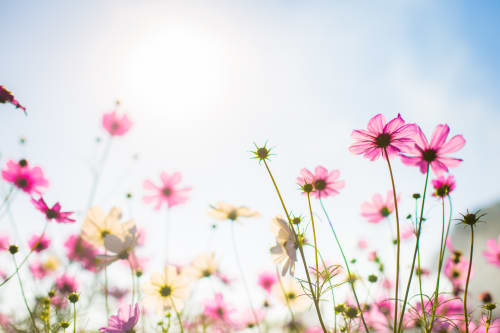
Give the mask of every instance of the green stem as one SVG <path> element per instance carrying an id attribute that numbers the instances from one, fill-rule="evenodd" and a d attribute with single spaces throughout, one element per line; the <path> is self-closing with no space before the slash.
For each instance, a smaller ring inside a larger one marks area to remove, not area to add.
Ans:
<path id="1" fill-rule="evenodd" d="M 471 229 L 471 245 L 469 263 L 467 277 L 464 294 L 464 312 L 466 328 L 466 333 L 470 332 L 469 331 L 469 325 L 467 307 L 467 299 L 469 283 L 471 272 L 473 256 L 474 238 L 474 229 L 473 225 L 470 225 Z"/>
<path id="2" fill-rule="evenodd" d="M 317 240 L 316 236 L 314 220 L 313 215 L 310 198 L 310 193 L 307 193 L 308 204 L 309 208 L 312 226 L 314 242 L 315 261 L 316 267 L 316 296 L 319 300 L 320 296 L 319 283 L 319 277 L 320 271 L 319 273 L 318 257 L 318 253 Z"/>
<path id="3" fill-rule="evenodd" d="M 284 299 L 285 299 L 287 307 L 290 313 L 292 322 L 295 322 L 295 317 L 292 309 L 289 303 L 289 301 L 282 283 L 281 277 L 278 270 L 278 266 L 276 266 L 276 273 Z"/>
<path id="4" fill-rule="evenodd" d="M 182 320 L 180 314 L 177 309 L 175 305 L 175 303 L 173 299 L 171 297 L 171 301 L 173 309 L 176 314 L 176 316 L 180 326 L 180 332 L 182 333 L 184 332 L 183 327 Z"/>
<path id="5" fill-rule="evenodd" d="M 422 279 L 421 276 L 422 271 L 420 257 L 420 249 L 419 247 L 417 251 L 418 277 L 420 295 L 420 299 L 422 306 L 422 310 L 424 321 L 424 326 L 425 332 L 427 329 L 427 318 L 426 311 L 423 298 Z M 415 200 L 415 224 L 417 224 L 418 218 L 418 200 Z"/>
<path id="6" fill-rule="evenodd" d="M 73 303 L 74 317 L 74 324 L 73 333 L 76 333 L 76 321 L 77 317 L 76 312 L 76 303 Z"/>
<path id="7" fill-rule="evenodd" d="M 17 276 L 21 292 L 24 302 L 25 305 L 28 311 L 34 328 L 35 328 L 36 332 L 39 332 L 38 328 L 37 328 L 35 320 L 32 312 L 27 301 L 27 298 L 26 298 L 23 286 L 22 281 L 18 272 L 18 266 L 15 257 L 14 253 L 12 256 L 16 270 L 16 276 Z"/>

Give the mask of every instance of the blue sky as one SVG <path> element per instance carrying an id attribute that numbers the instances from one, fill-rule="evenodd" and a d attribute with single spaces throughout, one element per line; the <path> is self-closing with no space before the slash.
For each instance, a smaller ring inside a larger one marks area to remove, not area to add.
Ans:
<path id="1" fill-rule="evenodd" d="M 71 3 L 66 1 L 30 2 L 15 1 L 4 4 L 0 17 L 0 28 L 4 33 L 0 55 L 0 84 L 7 86 L 28 109 L 28 118 L 6 105 L 0 105 L 0 136 L 2 160 L 24 157 L 43 167 L 52 184 L 45 197 L 78 212 L 84 208 L 90 181 L 89 166 L 96 149 L 95 136 L 103 136 L 99 119 L 119 98 L 136 123 L 130 135 L 114 143 L 97 196 L 97 202 L 106 208 L 119 204 L 152 234 L 144 254 L 155 255 L 162 249 L 163 216 L 140 202 L 142 180 L 158 177 L 160 171 L 182 171 L 187 185 L 193 186 L 191 202 L 172 211 L 174 259 L 182 262 L 205 250 L 211 223 L 206 213 L 208 205 L 220 200 L 257 209 L 263 216 L 237 228 L 242 257 L 246 259 L 248 274 L 273 267 L 267 253 L 273 241 L 268 225 L 271 217 L 282 212 L 262 167 L 248 157 L 253 142 L 262 143 L 268 140 L 277 153 L 271 164 L 291 208 L 298 213 L 306 213 L 305 199 L 299 194 L 294 180 L 301 168 L 321 164 L 330 169 L 340 169 L 347 184 L 341 195 L 326 202 L 347 248 L 352 250 L 358 237 L 369 238 L 375 248 L 386 248 L 387 227 L 367 225 L 359 215 L 359 206 L 375 192 L 385 193 L 391 185 L 383 162 L 371 163 L 348 152 L 351 129 L 364 128 L 370 117 L 382 111 L 388 118 L 401 113 L 408 122 L 417 122 L 429 136 L 437 123 L 449 123 L 452 134 L 464 134 L 468 145 L 457 155 L 465 160 L 454 172 L 458 185 L 453 199 L 458 212 L 492 203 L 500 198 L 499 149 L 500 102 L 498 21 L 500 6 L 497 2 L 437 1 L 391 1 L 382 3 L 327 1 L 90 1 Z M 395 160 L 396 177 L 403 196 L 403 213 L 412 210 L 409 196 L 423 188 L 423 175 Z M 221 225 L 211 242 L 220 255 L 224 266 L 235 274 L 228 226 Z M 16 219 L 24 236 L 41 229 L 38 214 L 23 210 Z M 334 262 L 338 255 L 325 224 L 318 239 Z M 77 231 L 82 218 L 75 226 L 50 226 L 53 233 Z M 123 194 L 129 191 L 135 195 L 132 215 Z M 28 199 L 20 195 L 12 209 L 29 207 Z M 437 240 L 430 226 L 423 234 L 429 245 Z M 429 201 L 429 214 L 439 212 L 438 203 Z M 423 249 L 424 257 L 433 257 L 434 246 Z M 17 144 L 20 135 L 28 139 L 24 148 Z M 5 220 L 0 230 L 10 231 Z M 131 159 L 138 152 L 139 160 Z"/>

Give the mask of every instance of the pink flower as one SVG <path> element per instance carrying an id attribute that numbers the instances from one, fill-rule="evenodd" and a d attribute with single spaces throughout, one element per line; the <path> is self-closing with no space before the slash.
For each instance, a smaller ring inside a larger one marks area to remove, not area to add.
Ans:
<path id="1" fill-rule="evenodd" d="M 368 246 L 368 242 L 364 239 L 360 239 L 358 242 L 358 248 L 363 250 L 367 248 Z"/>
<path id="2" fill-rule="evenodd" d="M 109 289 L 108 294 L 113 297 L 120 302 L 129 292 L 129 290 L 128 289 L 124 289 L 117 287 L 111 287 L 113 288 Z"/>
<path id="3" fill-rule="evenodd" d="M 465 285 L 469 263 L 469 262 L 461 256 L 457 261 L 457 258 L 450 257 L 447 261 L 445 265 L 444 270 L 445 276 L 447 276 L 450 281 L 455 288 L 459 288 L 461 286 Z M 471 279 L 474 275 L 474 271 L 472 268 L 471 273 Z"/>
<path id="4" fill-rule="evenodd" d="M 70 276 L 66 274 L 63 274 L 56 279 L 56 285 L 59 291 L 64 294 L 68 294 L 72 292 L 76 292 L 78 288 L 78 285 L 74 277 Z"/>
<path id="5" fill-rule="evenodd" d="M 21 105 L 14 97 L 14 96 L 11 92 L 1 85 L 0 86 L 0 103 L 4 104 L 8 102 L 15 106 L 15 107 L 21 109 L 26 115 L 26 108 Z"/>
<path id="6" fill-rule="evenodd" d="M 163 171 L 160 175 L 162 184 L 158 186 L 153 183 L 149 180 L 144 180 L 143 187 L 147 190 L 151 190 L 155 193 L 151 195 L 146 195 L 142 198 L 146 204 L 156 201 L 155 209 L 159 210 L 165 201 L 169 208 L 183 203 L 188 200 L 186 193 L 192 189 L 188 187 L 180 188 L 178 186 L 182 178 L 181 174 L 177 171 L 170 175 Z"/>
<path id="7" fill-rule="evenodd" d="M 238 316 L 239 318 L 236 324 L 235 323 L 235 328 L 243 330 L 248 328 L 252 328 L 256 327 L 259 323 L 263 321 L 265 314 L 261 309 L 256 309 L 253 311 L 250 309 L 248 309 L 244 311 Z"/>
<path id="8" fill-rule="evenodd" d="M 353 130 L 351 137 L 356 141 L 348 148 L 352 153 L 362 155 L 372 161 L 376 160 L 383 155 L 384 149 L 386 150 L 389 158 L 402 152 L 406 152 L 410 150 L 414 142 L 413 137 L 416 131 L 416 125 L 412 124 L 406 124 L 400 115 L 393 119 L 387 123 L 385 118 L 382 114 L 378 114 L 370 119 L 366 130 Z"/>
<path id="9" fill-rule="evenodd" d="M 138 271 L 143 272 L 145 271 L 145 267 L 147 263 L 149 260 L 149 258 L 143 257 L 136 257 L 138 256 L 134 254 L 136 253 L 130 253 L 128 260 L 123 262 L 133 270 L 137 272 Z"/>
<path id="10" fill-rule="evenodd" d="M 454 190 L 456 185 L 455 180 L 453 175 L 448 175 L 448 177 L 440 176 L 437 178 L 432 180 L 432 183 L 435 190 L 433 194 L 432 195 L 434 196 L 443 198 L 447 196 Z"/>
<path id="11" fill-rule="evenodd" d="M 132 122 L 126 114 L 119 115 L 117 111 L 112 111 L 103 115 L 102 120 L 102 124 L 105 130 L 112 136 L 123 136 L 129 131 L 132 126 Z"/>
<path id="12" fill-rule="evenodd" d="M 483 250 L 483 255 L 489 263 L 490 263 L 499 267 L 500 267 L 500 235 L 498 238 L 498 243 L 496 242 L 494 238 L 487 240 L 486 244 L 487 250 Z"/>
<path id="13" fill-rule="evenodd" d="M 386 197 L 385 202 L 382 195 L 377 193 L 372 196 L 372 202 L 364 202 L 361 206 L 361 215 L 366 218 L 369 222 L 373 223 L 377 223 L 390 215 L 394 210 L 395 206 L 394 202 L 393 191 L 388 191 Z M 400 197 L 398 194 L 397 200 L 400 201 Z"/>
<path id="14" fill-rule="evenodd" d="M 45 214 L 48 221 L 52 220 L 56 220 L 56 222 L 61 223 L 74 223 L 75 220 L 68 217 L 74 213 L 72 212 L 61 212 L 61 206 L 59 202 L 55 203 L 50 209 L 42 197 L 37 200 L 32 198 L 32 202 L 37 210 Z"/>
<path id="15" fill-rule="evenodd" d="M 6 251 L 9 247 L 9 237 L 6 235 L 0 235 L 0 251 Z"/>
<path id="16" fill-rule="evenodd" d="M 370 251 L 368 255 L 368 260 L 374 262 L 377 260 L 378 256 L 377 257 L 377 252 L 375 251 Z"/>
<path id="17" fill-rule="evenodd" d="M 406 240 L 411 238 L 416 235 L 414 234 L 416 233 L 413 227 L 414 226 L 408 225 L 402 227 L 400 237 L 402 240 Z"/>
<path id="18" fill-rule="evenodd" d="M 31 272 L 35 279 L 42 279 L 49 274 L 49 273 L 40 260 L 37 260 L 35 261 L 29 265 L 29 268 Z"/>
<path id="19" fill-rule="evenodd" d="M 345 181 L 338 181 L 340 174 L 340 170 L 333 170 L 329 172 L 327 169 L 322 166 L 317 166 L 314 171 L 314 174 L 307 169 L 303 168 L 300 172 L 301 175 L 297 178 L 297 182 L 301 185 L 309 184 L 313 185 L 314 190 L 311 194 L 318 199 L 339 194 L 339 190 L 345 187 Z"/>
<path id="20" fill-rule="evenodd" d="M 125 333 L 132 332 L 132 330 L 138 322 L 140 314 L 138 304 L 135 304 L 133 308 L 132 305 L 122 306 L 119 309 L 117 315 L 110 316 L 108 320 L 108 327 L 103 327 L 99 329 L 100 332 L 113 333 Z"/>
<path id="21" fill-rule="evenodd" d="M 418 166 L 422 173 L 426 173 L 428 163 L 436 175 L 440 175 L 444 172 L 448 172 L 448 167 L 456 167 L 461 163 L 461 159 L 446 156 L 447 154 L 454 153 L 461 149 L 465 144 L 465 140 L 462 135 L 457 135 L 453 137 L 447 142 L 446 141 L 449 133 L 449 129 L 448 125 L 439 124 L 435 129 L 431 139 L 430 144 L 421 129 L 417 126 L 417 132 L 415 136 L 415 143 L 408 153 L 410 155 L 401 155 L 401 159 L 404 164 Z"/>
<path id="22" fill-rule="evenodd" d="M 37 166 L 33 167 L 29 167 L 26 160 L 23 159 L 16 163 L 12 160 L 8 161 L 5 168 L 2 171 L 2 178 L 6 181 L 11 183 L 17 187 L 30 195 L 35 194 L 41 194 L 40 187 L 48 187 L 49 182 L 44 177 L 43 172 L 41 168 Z"/>
<path id="23" fill-rule="evenodd" d="M 97 251 L 93 246 L 78 235 L 71 235 L 64 244 L 64 246 L 67 250 L 66 255 L 70 261 L 77 261 L 81 263 L 84 268 L 90 271 L 97 271 L 97 267 L 96 265 L 97 261 L 96 257 Z"/>
<path id="24" fill-rule="evenodd" d="M 67 298 L 61 295 L 56 295 L 56 296 L 51 298 L 51 304 L 55 307 L 59 309 L 61 308 L 65 308 L 67 305 L 68 303 Z"/>
<path id="25" fill-rule="evenodd" d="M 268 272 L 264 272 L 259 275 L 258 280 L 258 285 L 262 288 L 268 293 L 270 293 L 273 286 L 277 281 L 277 278 L 275 273 Z"/>
<path id="26" fill-rule="evenodd" d="M 222 293 L 216 293 L 214 299 L 206 302 L 204 306 L 203 314 L 209 318 L 226 324 L 231 323 L 231 315 L 235 310 L 229 306 L 224 300 Z"/>
<path id="27" fill-rule="evenodd" d="M 312 328 L 308 328 L 305 332 L 306 333 L 322 333 L 323 331 L 324 330 L 320 327 L 310 327 Z"/>
<path id="28" fill-rule="evenodd" d="M 44 250 L 48 248 L 50 245 L 51 241 L 49 238 L 42 234 L 43 235 L 33 235 L 28 241 L 29 248 L 34 251 L 39 253 Z"/>

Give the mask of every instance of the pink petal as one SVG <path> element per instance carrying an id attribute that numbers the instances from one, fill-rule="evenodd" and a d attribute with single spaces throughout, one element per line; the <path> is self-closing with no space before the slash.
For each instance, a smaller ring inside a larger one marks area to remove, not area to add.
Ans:
<path id="1" fill-rule="evenodd" d="M 386 122 L 385 116 L 381 114 L 377 114 L 377 115 L 371 118 L 368 124 L 367 128 L 369 132 L 374 134 L 376 135 L 382 133 Z"/>
<path id="2" fill-rule="evenodd" d="M 328 170 L 322 166 L 317 166 L 315 169 L 315 178 L 318 179 L 326 179 L 328 176 Z"/>
<path id="3" fill-rule="evenodd" d="M 432 136 L 431 140 L 430 145 L 431 148 L 437 150 L 444 144 L 449 133 L 449 126 L 444 124 L 439 124 L 435 129 Z"/>
<path id="4" fill-rule="evenodd" d="M 439 151 L 440 154 L 446 154 L 453 153 L 459 150 L 464 146 L 466 141 L 465 140 L 462 135 L 457 135 L 453 137 L 440 148 Z"/>

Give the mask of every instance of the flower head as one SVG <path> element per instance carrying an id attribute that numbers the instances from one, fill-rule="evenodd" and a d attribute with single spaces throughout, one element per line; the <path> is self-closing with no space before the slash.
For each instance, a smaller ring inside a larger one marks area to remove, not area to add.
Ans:
<path id="1" fill-rule="evenodd" d="M 450 167 L 456 167 L 460 164 L 462 160 L 457 158 L 453 158 L 445 155 L 459 151 L 465 144 L 465 140 L 462 135 L 457 135 L 446 141 L 449 133 L 449 129 L 448 125 L 440 124 L 436 128 L 429 143 L 426 137 L 418 126 L 415 137 L 415 143 L 411 148 L 407 155 L 401 155 L 402 163 L 409 165 L 413 165 L 419 167 L 422 173 L 427 173 L 427 166 L 429 165 L 436 174 L 440 175 L 445 172 L 448 172 Z"/>
<path id="2" fill-rule="evenodd" d="M 112 136 L 123 136 L 129 131 L 133 124 L 129 117 L 125 114 L 122 115 L 115 111 L 103 114 L 102 120 L 102 124 L 105 130 Z"/>
<path id="3" fill-rule="evenodd" d="M 131 305 L 124 305 L 119 308 L 117 315 L 113 315 L 108 318 L 108 327 L 103 327 L 99 329 L 100 332 L 111 333 L 126 333 L 133 332 L 133 328 L 135 327 L 138 322 L 140 314 L 138 303 L 133 306 Z"/>
<path id="4" fill-rule="evenodd" d="M 67 274 L 63 274 L 56 279 L 56 285 L 59 291 L 63 294 L 70 294 L 68 293 L 76 292 L 78 288 L 78 285 L 74 277 L 71 276 Z"/>
<path id="5" fill-rule="evenodd" d="M 304 188 L 308 184 L 312 185 L 312 189 L 311 194 L 318 199 L 339 194 L 340 189 L 344 188 L 345 184 L 345 181 L 339 181 L 340 171 L 338 170 L 333 170 L 329 171 L 322 166 L 317 166 L 313 173 L 307 169 L 302 169 L 300 173 L 301 175 L 297 178 L 297 182 Z M 305 192 L 309 192 L 306 189 Z"/>
<path id="6" fill-rule="evenodd" d="M 413 137 L 416 131 L 416 125 L 412 124 L 406 124 L 400 115 L 393 119 L 387 123 L 385 118 L 382 114 L 378 114 L 370 119 L 366 130 L 353 130 L 351 137 L 356 141 L 348 148 L 352 153 L 362 155 L 372 161 L 377 160 L 386 150 L 389 158 L 402 152 L 406 152 L 410 150 L 413 143 Z"/>
<path id="7" fill-rule="evenodd" d="M 45 214 L 47 221 L 54 220 L 59 223 L 74 223 L 76 220 L 69 218 L 74 212 L 61 212 L 61 206 L 59 202 L 53 205 L 50 209 L 41 196 L 38 200 L 32 198 L 32 202 L 37 210 Z"/>
<path id="8" fill-rule="evenodd" d="M 236 221 L 241 217 L 256 217 L 260 215 L 259 212 L 249 209 L 248 207 L 242 206 L 237 207 L 223 202 L 218 202 L 215 206 L 211 206 L 208 214 L 215 219 L 223 221 L 224 220 Z"/>
<path id="9" fill-rule="evenodd" d="M 288 272 L 292 275 L 294 274 L 295 264 L 297 260 L 297 256 L 296 251 L 298 247 L 295 240 L 295 235 L 286 221 L 278 216 L 271 220 L 271 230 L 276 239 L 276 245 L 271 248 L 271 255 L 275 264 L 284 263 L 281 274 L 284 275 Z"/>
<path id="10" fill-rule="evenodd" d="M 273 286 L 278 280 L 277 281 L 276 273 L 266 272 L 262 272 L 258 277 L 258 285 L 262 288 L 268 293 L 270 293 Z"/>
<path id="11" fill-rule="evenodd" d="M 269 160 L 270 156 L 275 155 L 271 153 L 271 148 L 267 148 L 267 143 L 263 145 L 265 146 L 260 147 L 255 144 L 255 151 L 251 151 L 251 152 L 254 156 L 251 158 L 257 159 L 260 161 L 258 162 Z"/>
<path id="12" fill-rule="evenodd" d="M 96 271 L 97 267 L 96 265 L 97 261 L 96 257 L 97 251 L 93 245 L 86 241 L 79 235 L 70 235 L 64 244 L 64 246 L 66 249 L 66 255 L 70 261 L 76 261 L 80 262 L 83 267 L 88 270 L 92 271 Z"/>
<path id="13" fill-rule="evenodd" d="M 191 264 L 187 269 L 188 271 L 194 278 L 199 279 L 206 277 L 210 277 L 214 275 L 218 272 L 219 266 L 218 260 L 215 257 L 215 252 L 210 252 L 208 253 L 199 255 L 193 260 Z"/>
<path id="14" fill-rule="evenodd" d="M 459 219 L 460 223 L 470 226 L 473 226 L 480 222 L 484 222 L 480 219 L 486 215 L 479 210 L 475 212 L 470 212 L 467 210 L 465 214 L 460 214 L 462 217 Z"/>
<path id="15" fill-rule="evenodd" d="M 496 242 L 494 238 L 492 238 L 486 241 L 486 245 L 487 249 L 483 251 L 483 255 L 489 263 L 497 266 L 500 267 L 500 235 L 498 238 L 498 243 Z"/>
<path id="16" fill-rule="evenodd" d="M 158 186 L 149 180 L 145 180 L 143 184 L 144 189 L 153 191 L 153 194 L 143 196 L 143 199 L 146 204 L 156 202 L 155 209 L 158 211 L 165 202 L 169 208 L 184 203 L 189 199 L 186 195 L 191 189 L 190 187 L 179 188 L 179 184 L 182 179 L 181 173 L 175 172 L 170 175 L 165 172 L 160 173 L 161 184 Z"/>
<path id="17" fill-rule="evenodd" d="M 454 287 L 457 288 L 465 285 L 467 277 L 467 273 L 469 262 L 461 256 L 458 258 L 454 258 L 450 257 L 447 261 L 444 268 L 444 272 Z M 471 273 L 472 278 L 474 271 L 472 268 Z"/>
<path id="18" fill-rule="evenodd" d="M 137 243 L 136 227 L 135 224 L 131 224 L 127 223 L 124 227 L 124 231 L 120 233 L 120 237 L 113 234 L 109 234 L 105 236 L 104 241 L 104 248 L 112 255 L 107 254 L 99 255 L 95 256 L 104 264 L 109 264 L 117 260 L 128 260 L 135 247 Z"/>
<path id="19" fill-rule="evenodd" d="M 1 104 L 5 104 L 6 102 L 10 103 L 16 107 L 16 108 L 21 109 L 26 115 L 26 108 L 19 103 L 14 97 L 14 96 L 11 92 L 1 85 L 0 86 L 0 102 Z"/>
<path id="20" fill-rule="evenodd" d="M 308 308 L 311 304 L 309 298 L 305 295 L 303 290 L 299 282 L 295 279 L 291 278 L 287 276 L 282 278 L 281 284 L 277 284 L 274 286 L 272 291 L 274 296 L 284 305 L 288 305 L 294 310 L 298 312 L 302 312 Z"/>
<path id="21" fill-rule="evenodd" d="M 231 314 L 235 312 L 235 309 L 231 307 L 224 301 L 224 296 L 220 293 L 216 293 L 214 299 L 205 302 L 203 312 L 204 315 L 213 320 L 225 324 L 232 324 Z"/>
<path id="22" fill-rule="evenodd" d="M 33 235 L 28 241 L 29 248 L 34 251 L 39 253 L 49 247 L 51 242 L 50 238 L 46 237 L 43 233 L 42 235 Z"/>
<path id="23" fill-rule="evenodd" d="M 447 196 L 454 190 L 456 185 L 455 180 L 453 175 L 448 175 L 448 177 L 440 176 L 437 178 L 432 180 L 432 182 L 435 192 L 431 195 L 438 197 L 443 198 Z"/>
<path id="24" fill-rule="evenodd" d="M 135 223 L 132 220 L 125 223 L 124 224 L 120 223 L 121 215 L 121 209 L 117 207 L 113 207 L 107 215 L 100 207 L 96 206 L 88 210 L 82 225 L 82 235 L 83 239 L 97 247 L 104 245 L 104 241 L 106 236 L 111 234 L 120 237 Z"/>
<path id="25" fill-rule="evenodd" d="M 18 162 L 14 162 L 13 160 L 9 160 L 6 165 L 6 166 L 2 171 L 2 177 L 5 181 L 9 182 L 26 193 L 30 195 L 35 194 L 41 194 L 41 187 L 48 187 L 49 183 L 47 179 L 45 179 L 42 169 L 38 166 L 32 167 L 29 166 L 27 161 L 23 159 Z"/>
<path id="26" fill-rule="evenodd" d="M 361 215 L 366 218 L 369 222 L 373 223 L 377 223 L 387 217 L 393 212 L 395 207 L 393 191 L 389 190 L 386 195 L 385 202 L 381 194 L 374 194 L 372 198 L 372 202 L 364 202 L 361 206 Z M 398 194 L 397 200 L 400 201 L 400 197 Z"/>

